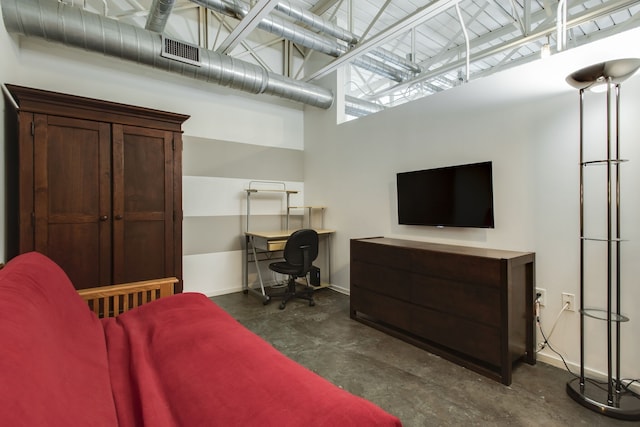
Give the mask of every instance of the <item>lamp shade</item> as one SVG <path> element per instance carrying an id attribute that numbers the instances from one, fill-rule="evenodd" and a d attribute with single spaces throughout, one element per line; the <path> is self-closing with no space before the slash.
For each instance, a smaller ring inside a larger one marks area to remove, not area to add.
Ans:
<path id="1" fill-rule="evenodd" d="M 604 83 L 611 78 L 613 83 L 621 83 L 635 73 L 640 67 L 640 58 L 625 58 L 598 63 L 581 69 L 567 76 L 566 81 L 572 86 L 577 89 L 586 89 L 592 86 Z"/>

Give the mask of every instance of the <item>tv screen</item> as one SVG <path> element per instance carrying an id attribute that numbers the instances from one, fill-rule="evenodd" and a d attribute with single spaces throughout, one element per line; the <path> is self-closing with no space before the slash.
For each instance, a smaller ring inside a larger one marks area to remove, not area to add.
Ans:
<path id="1" fill-rule="evenodd" d="M 399 173 L 397 175 L 398 216 L 400 224 L 461 227 L 494 228 L 492 176 L 492 162 L 487 162 L 478 163 Z"/>

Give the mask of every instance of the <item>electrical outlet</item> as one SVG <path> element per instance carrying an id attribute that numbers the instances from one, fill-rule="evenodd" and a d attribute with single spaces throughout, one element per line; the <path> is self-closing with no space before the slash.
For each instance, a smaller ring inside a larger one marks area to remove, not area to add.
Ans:
<path id="1" fill-rule="evenodd" d="M 538 300 L 540 306 L 545 306 L 546 298 L 546 289 L 538 288 L 536 288 L 536 295 L 539 295 Z"/>
<path id="2" fill-rule="evenodd" d="M 575 296 L 574 294 L 566 293 L 562 293 L 562 307 L 563 307 L 568 303 L 566 310 L 571 311 L 575 311 Z"/>

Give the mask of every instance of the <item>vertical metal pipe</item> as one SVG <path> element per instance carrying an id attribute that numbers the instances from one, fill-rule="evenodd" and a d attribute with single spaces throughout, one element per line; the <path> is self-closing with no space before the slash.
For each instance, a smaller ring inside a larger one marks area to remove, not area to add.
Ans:
<path id="1" fill-rule="evenodd" d="M 607 255 L 608 257 L 607 264 L 607 348 L 608 352 L 607 357 L 607 377 L 608 381 L 607 394 L 607 400 L 609 405 L 613 405 L 612 374 L 612 299 L 612 251 L 613 247 L 612 236 L 612 217 L 611 212 L 612 208 L 611 191 L 612 184 L 611 179 L 612 150 L 611 141 L 612 132 L 611 117 L 612 111 L 611 106 L 612 82 L 611 78 L 608 78 L 607 85 L 607 97 L 606 95 L 607 105 L 606 112 L 607 116 L 606 120 L 607 138 L 607 164 L 606 168 L 607 172 L 607 226 Z"/>
<path id="2" fill-rule="evenodd" d="M 585 382 L 584 368 L 585 364 L 584 357 L 584 271 L 584 152 L 583 148 L 584 142 L 584 89 L 580 89 L 579 94 L 580 101 L 579 112 L 579 127 L 580 131 L 579 138 L 579 162 L 580 171 L 579 176 L 580 208 L 580 222 L 579 226 L 580 242 L 580 281 L 579 285 L 580 289 L 580 385 L 583 389 Z"/>
<path id="3" fill-rule="evenodd" d="M 249 232 L 249 228 L 250 208 L 250 201 L 251 191 L 249 190 L 247 190 L 246 207 L 246 216 L 247 214 L 246 221 L 246 231 Z"/>
<path id="4" fill-rule="evenodd" d="M 620 276 L 621 272 L 621 256 L 620 252 L 621 248 L 620 205 L 620 163 L 621 159 L 620 154 L 620 84 L 616 84 L 615 88 L 616 94 L 616 114 L 615 133 L 616 143 L 616 163 L 615 167 L 616 181 L 616 323 L 616 333 L 615 337 L 616 345 L 616 391 L 619 395 L 621 391 L 620 360 L 621 304 L 621 280 Z"/>

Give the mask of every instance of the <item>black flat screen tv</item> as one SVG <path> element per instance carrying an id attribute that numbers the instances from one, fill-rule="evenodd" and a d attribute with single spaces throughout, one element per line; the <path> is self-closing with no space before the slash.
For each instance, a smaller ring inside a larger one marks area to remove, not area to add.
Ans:
<path id="1" fill-rule="evenodd" d="M 492 177 L 492 162 L 485 162 L 406 172 L 397 173 L 397 192 L 399 224 L 410 225 L 425 225 L 443 227 L 457 227 L 494 228 L 493 194 Z"/>

